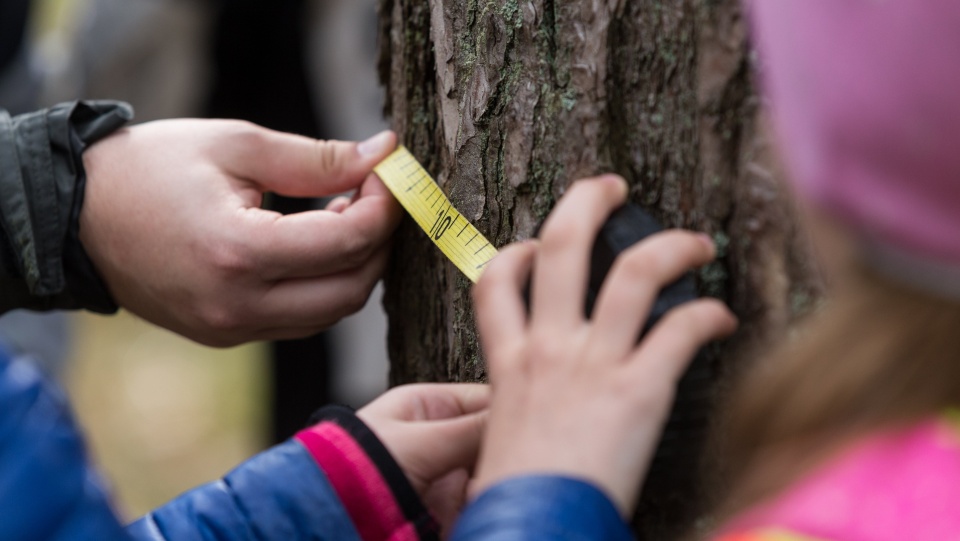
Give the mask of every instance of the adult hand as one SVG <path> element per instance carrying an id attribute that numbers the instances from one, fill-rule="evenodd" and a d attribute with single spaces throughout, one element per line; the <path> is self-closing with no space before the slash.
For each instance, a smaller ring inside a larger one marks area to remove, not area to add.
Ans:
<path id="1" fill-rule="evenodd" d="M 174 120 L 144 124 L 124 130 L 92 146 L 83 156 L 88 179 L 80 224 L 80 239 L 118 304 L 145 319 L 207 345 L 228 346 L 252 340 L 293 338 L 314 334 L 362 307 L 384 268 L 388 252 L 388 240 L 402 214 L 398 204 L 371 170 L 396 147 L 396 136 L 387 131 L 362 144 L 320 140 L 275 132 L 240 121 Z M 265 191 L 298 197 L 317 197 L 350 191 L 357 190 L 353 200 L 336 199 L 326 209 L 285 216 L 260 208 Z"/>
<path id="2" fill-rule="evenodd" d="M 475 464 L 486 417 L 486 409 L 489 399 L 489 387 L 479 384 L 417 384 L 398 387 L 386 393 L 367 406 L 358 411 L 358 415 L 386 446 L 426 505 L 445 531 L 453 524 L 465 501 L 467 482 Z"/>
<path id="3" fill-rule="evenodd" d="M 575 183 L 545 223 L 540 241 L 509 246 L 493 261 L 474 290 L 477 318 L 492 387 L 490 417 L 473 490 L 480 491 L 508 477 L 532 474 L 567 475 L 592 482 L 607 493 L 625 516 L 633 509 L 641 481 L 650 462 L 670 408 L 678 379 L 698 349 L 710 340 L 733 333 L 737 320 L 721 302 L 709 299 L 693 301 L 671 310 L 638 345 L 636 338 L 660 290 L 694 267 L 706 264 L 716 256 L 710 237 L 676 229 L 651 236 L 623 253 L 615 263 L 598 296 L 592 320 L 584 319 L 584 303 L 589 273 L 589 258 L 595 237 L 610 212 L 624 203 L 628 188 L 620 177 L 607 176 Z M 528 316 L 521 294 L 533 269 L 531 310 Z"/>

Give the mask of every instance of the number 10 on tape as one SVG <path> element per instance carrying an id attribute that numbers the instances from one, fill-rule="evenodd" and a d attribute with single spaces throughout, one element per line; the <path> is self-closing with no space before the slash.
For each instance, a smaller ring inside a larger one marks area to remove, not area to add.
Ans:
<path id="1" fill-rule="evenodd" d="M 376 167 L 375 171 L 388 188 L 435 245 L 469 278 L 474 282 L 478 280 L 484 268 L 497 253 L 496 248 L 456 209 L 433 179 L 410 152 L 405 147 L 401 146 Z"/>

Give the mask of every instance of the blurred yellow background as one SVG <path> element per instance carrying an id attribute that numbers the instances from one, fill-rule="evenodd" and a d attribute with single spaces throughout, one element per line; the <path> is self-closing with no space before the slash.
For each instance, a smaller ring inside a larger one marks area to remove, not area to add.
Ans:
<path id="1" fill-rule="evenodd" d="M 85 429 L 94 459 L 112 483 L 121 513 L 130 520 L 190 488 L 220 476 L 264 447 L 267 367 L 261 344 L 223 350 L 202 347 L 144 322 L 124 312 L 111 318 L 78 313 L 72 320 L 75 339 L 64 379 L 79 422 Z"/>

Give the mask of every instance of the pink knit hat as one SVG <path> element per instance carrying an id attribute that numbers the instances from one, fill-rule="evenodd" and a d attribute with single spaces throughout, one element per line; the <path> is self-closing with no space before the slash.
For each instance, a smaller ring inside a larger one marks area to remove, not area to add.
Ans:
<path id="1" fill-rule="evenodd" d="M 886 263 L 924 281 L 949 278 L 957 285 L 949 287 L 960 295 L 960 0 L 753 0 L 747 4 L 753 16 L 765 87 L 794 183 L 801 195 L 855 229 Z"/>

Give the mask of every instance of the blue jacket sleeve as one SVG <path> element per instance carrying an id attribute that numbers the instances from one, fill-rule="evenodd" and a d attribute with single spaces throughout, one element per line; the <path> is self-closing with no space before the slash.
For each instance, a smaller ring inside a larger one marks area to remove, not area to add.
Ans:
<path id="1" fill-rule="evenodd" d="M 75 429 L 65 398 L 55 387 L 46 382 L 39 370 L 28 360 L 11 360 L 0 347 L 0 539 L 7 541 L 127 541 L 128 537 L 115 517 L 100 479 L 87 462 L 82 441 Z"/>
<path id="2" fill-rule="evenodd" d="M 116 518 L 99 477 L 90 466 L 64 396 L 27 360 L 11 360 L 0 347 L 0 539 L 7 541 L 251 541 L 360 541 L 356 527 L 337 493 L 312 456 L 301 443 L 293 440 L 259 455 L 218 481 L 193 490 L 124 529 Z M 610 501 L 598 490 L 585 482 L 557 477 L 526 477 L 506 481 L 486 491 L 465 510 L 451 538 L 456 541 L 628 541 L 632 536 Z M 399 539 L 431 539 L 410 526 Z"/>
<path id="3" fill-rule="evenodd" d="M 293 440 L 254 457 L 220 480 L 194 490 L 151 513 L 125 530 L 116 517 L 103 483 L 88 461 L 82 439 L 74 423 L 65 397 L 29 360 L 11 358 L 0 345 L 0 538 L 4 541 L 272 541 L 360 541 L 353 524 L 325 476 L 304 447 Z"/>
<path id="4" fill-rule="evenodd" d="M 301 444 L 292 440 L 250 459 L 221 480 L 190 491 L 132 524 L 128 530 L 134 539 L 141 541 L 260 541 L 264 540 L 359 541 L 355 528 L 325 476 Z"/>
<path id="5" fill-rule="evenodd" d="M 631 532 L 610 500 L 599 490 L 592 485 L 576 479 L 552 476 L 529 476 L 507 480 L 487 490 L 468 506 L 462 514 L 450 539 L 456 541 L 628 541 L 633 539 Z"/>

